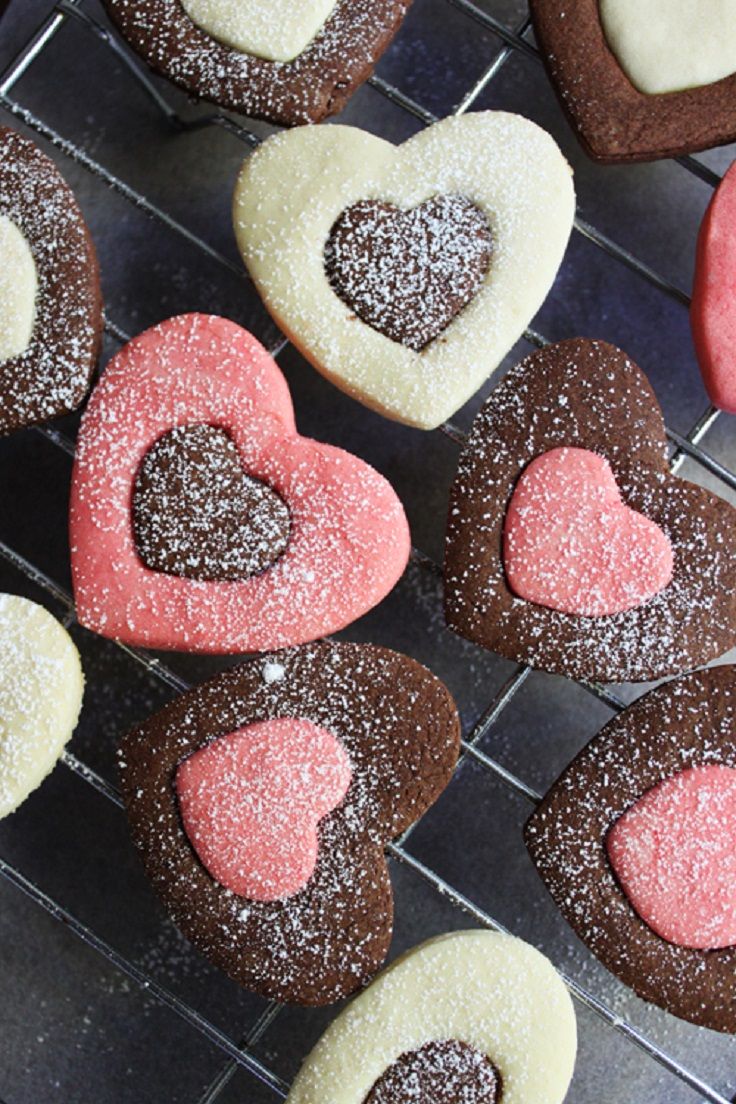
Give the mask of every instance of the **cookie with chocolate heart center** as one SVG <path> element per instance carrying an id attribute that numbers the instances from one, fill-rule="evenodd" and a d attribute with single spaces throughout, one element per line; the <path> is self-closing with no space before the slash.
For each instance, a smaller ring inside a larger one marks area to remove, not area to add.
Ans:
<path id="1" fill-rule="evenodd" d="M 96 255 L 86 223 L 71 190 L 53 163 L 30 140 L 8 128 L 0 127 L 0 358 L 0 434 L 48 420 L 74 410 L 86 395 L 100 348 L 103 322 L 101 293 Z"/>
<path id="2" fill-rule="evenodd" d="M 408 951 L 387 969 L 334 1020 L 304 1063 L 289 1093 L 288 1104 L 497 1104 L 506 1097 L 518 1104 L 562 1104 L 572 1075 L 576 1048 L 576 1024 L 571 998 L 550 962 L 531 946 L 513 937 L 479 929 L 444 934 Z"/>
<path id="3" fill-rule="evenodd" d="M 641 161 L 680 155 L 733 141 L 736 137 L 736 120 L 732 109 L 736 92 L 736 10 L 732 0 L 708 0 L 694 5 L 687 0 L 652 0 L 644 5 L 632 0 L 568 0 L 563 11 L 556 0 L 529 0 L 534 28 L 552 83 L 584 147 L 595 160 L 606 162 Z"/>
<path id="4" fill-rule="evenodd" d="M 236 236 L 247 267 L 276 322 L 313 365 L 342 390 L 390 418 L 421 428 L 434 428 L 464 404 L 495 369 L 544 301 L 564 254 L 575 213 L 571 171 L 550 135 L 528 120 L 505 112 L 483 112 L 442 120 L 398 146 L 353 127 L 310 128 L 271 136 L 245 163 L 235 189 L 233 214 Z"/>
<path id="5" fill-rule="evenodd" d="M 315 122 L 340 111 L 354 91 L 370 76 L 375 65 L 401 25 L 412 0 L 302 0 L 297 4 L 284 0 L 124 0 L 105 0 L 106 11 L 130 44 L 152 68 L 191 93 L 254 117 L 285 126 Z"/>
<path id="6" fill-rule="evenodd" d="M 572 678 L 608 681 L 643 681 L 681 672 L 719 656 L 736 643 L 736 510 L 712 494 L 670 474 L 662 414 L 645 376 L 624 353 L 605 343 L 576 339 L 549 346 L 525 360 L 505 377 L 479 413 L 463 450 L 451 495 L 445 562 L 445 602 L 448 624 L 457 632 L 509 658 Z"/>
<path id="7" fill-rule="evenodd" d="M 455 704 L 442 683 L 412 659 L 369 645 L 321 643 L 266 656 L 231 669 L 179 698 L 125 737 L 120 750 L 121 781 L 132 833 L 150 879 L 178 926 L 206 956 L 243 986 L 277 999 L 317 1005 L 334 1001 L 364 984 L 384 959 L 392 934 L 392 895 L 383 846 L 417 820 L 446 787 L 456 763 L 460 734 Z"/>
<path id="8" fill-rule="evenodd" d="M 525 826 L 526 843 L 536 867 L 565 918 L 603 964 L 642 997 L 680 1017 L 722 1032 L 736 1033 L 736 761 L 733 736 L 736 723 L 736 667 L 720 666 L 683 676 L 648 693 L 609 722 L 577 756 L 546 795 Z"/>
<path id="9" fill-rule="evenodd" d="M 257 651 L 309 641 L 344 627 L 379 602 L 402 575 L 410 550 L 408 526 L 401 504 L 389 484 L 371 467 L 344 451 L 299 436 L 285 380 L 271 357 L 251 335 L 226 319 L 196 314 L 172 318 L 131 340 L 110 362 L 86 409 L 77 443 L 70 510 L 73 582 L 78 620 L 87 628 L 141 646 L 222 653 Z"/>

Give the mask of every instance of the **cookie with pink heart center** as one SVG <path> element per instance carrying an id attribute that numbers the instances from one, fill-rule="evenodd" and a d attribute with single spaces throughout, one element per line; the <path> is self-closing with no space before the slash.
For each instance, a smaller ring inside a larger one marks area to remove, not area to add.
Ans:
<path id="1" fill-rule="evenodd" d="M 464 636 L 514 661 L 577 679 L 608 681 L 648 681 L 680 673 L 718 657 L 736 644 L 736 512 L 730 504 L 671 473 L 664 423 L 653 391 L 641 370 L 621 351 L 603 342 L 574 339 L 546 346 L 510 371 L 479 412 L 463 449 L 451 494 L 444 570 L 446 615 L 449 626 Z"/>
<path id="2" fill-rule="evenodd" d="M 736 1035 L 736 680 L 736 667 L 725 665 L 699 670 L 659 685 L 611 719 L 565 769 L 525 825 L 525 841 L 535 866 L 565 919 L 601 962 L 641 997 L 690 1022 Z"/>
<path id="3" fill-rule="evenodd" d="M 286 383 L 273 359 L 251 335 L 230 321 L 213 316 L 191 314 L 170 319 L 131 340 L 109 364 L 82 419 L 73 476 L 70 528 L 74 589 L 79 622 L 103 635 L 146 647 L 222 653 L 254 651 L 308 641 L 343 628 L 380 601 L 402 575 L 410 550 L 408 527 L 401 503 L 386 480 L 365 463 L 345 451 L 298 436 Z"/>
<path id="4" fill-rule="evenodd" d="M 126 736 L 120 748 L 121 783 L 132 835 L 150 879 L 174 921 L 197 948 L 238 983 L 271 998 L 307 1004 L 327 1004 L 363 986 L 383 962 L 391 942 L 393 905 L 384 846 L 418 819 L 448 784 L 457 760 L 461 728 L 453 700 L 441 682 L 414 660 L 383 648 L 363 644 L 320 642 L 267 655 L 235 666 L 177 698 Z"/>
<path id="5" fill-rule="evenodd" d="M 608 461 L 589 450 L 576 448 L 555 448 L 535 459 L 525 470 L 515 488 L 504 522 L 504 566 L 511 589 L 523 599 L 560 611 L 583 616 L 610 615 L 638 607 L 671 582 L 673 556 L 669 539 L 656 524 L 624 504 Z"/>
<path id="6" fill-rule="evenodd" d="M 736 162 L 724 176 L 708 207 L 699 232 L 690 316 L 693 339 L 706 390 L 714 405 L 729 413 L 736 413 L 736 274 Z"/>

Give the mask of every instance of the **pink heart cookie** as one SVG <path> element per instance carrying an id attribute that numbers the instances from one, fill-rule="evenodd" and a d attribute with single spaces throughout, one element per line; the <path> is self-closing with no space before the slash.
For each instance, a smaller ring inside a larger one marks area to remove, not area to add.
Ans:
<path id="1" fill-rule="evenodd" d="M 504 567 L 510 588 L 521 598 L 558 611 L 583 616 L 606 616 L 633 609 L 650 599 L 672 580 L 673 555 L 670 541 L 658 525 L 623 503 L 612 469 L 605 458 L 588 449 L 561 447 L 550 450 L 533 460 L 518 479 L 506 516 L 504 528 Z"/>
<path id="2" fill-rule="evenodd" d="M 694 343 L 706 390 L 714 405 L 729 413 L 736 413 L 736 165 L 735 162 L 723 178 L 713 197 L 702 222 L 698 239 L 690 319 Z"/>
<path id="3" fill-rule="evenodd" d="M 215 880 L 239 896 L 259 901 L 272 901 L 292 895 L 305 886 L 315 869 L 318 849 L 317 823 L 340 804 L 350 785 L 352 773 L 347 753 L 332 733 L 303 718 L 280 718 L 257 722 L 215 740 L 184 760 L 176 770 L 175 783 L 184 829 L 200 859 Z"/>
<path id="4" fill-rule="evenodd" d="M 134 338 L 110 362 L 91 398 L 81 426 L 72 481 L 70 536 L 75 597 L 80 624 L 106 636 L 145 647 L 219 653 L 257 651 L 309 641 L 344 627 L 378 603 L 401 577 L 410 551 L 408 526 L 401 503 L 386 480 L 364 462 L 341 450 L 297 435 L 287 384 L 273 359 L 252 335 L 230 321 L 214 316 L 191 314 L 172 318 Z M 224 429 L 234 444 L 247 476 L 270 487 L 288 507 L 290 522 L 287 547 L 266 570 L 235 581 L 193 579 L 148 568 L 140 557 L 135 541 L 131 505 L 140 465 L 158 440 L 175 428 L 204 425 Z"/>

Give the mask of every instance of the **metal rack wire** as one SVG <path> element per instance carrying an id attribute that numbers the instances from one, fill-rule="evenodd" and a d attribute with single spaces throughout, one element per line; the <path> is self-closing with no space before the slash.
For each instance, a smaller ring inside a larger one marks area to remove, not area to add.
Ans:
<path id="1" fill-rule="evenodd" d="M 99 39 L 123 63 L 174 128 L 221 127 L 248 148 L 256 147 L 260 138 L 230 116 L 218 111 L 187 121 L 177 113 L 115 35 L 83 8 L 83 0 L 58 0 L 0 78 L 0 108 L 9 113 L 132 204 L 244 281 L 249 277 L 237 265 L 120 178 L 13 98 L 12 92 L 20 78 L 41 58 L 45 49 L 69 20 L 74 20 Z M 0 875 L 106 959 L 109 963 L 173 1012 L 224 1054 L 225 1062 L 200 1099 L 199 1104 L 214 1104 L 236 1070 L 243 1069 L 273 1092 L 274 1099 L 286 1097 L 289 1085 L 256 1056 L 253 1049 L 281 1012 L 278 1004 L 269 1002 L 239 1041 L 231 1038 L 191 1005 L 139 968 L 13 866 L 0 857 Z M 653 1060 L 712 1104 L 730 1104 L 729 1099 L 585 987 L 562 972 L 574 998 Z M 467 112 L 517 52 L 539 62 L 539 53 L 529 37 L 530 22 L 528 16 L 512 30 L 470 0 L 445 0 L 446 4 L 476 22 L 502 42 L 501 49 L 456 105 L 455 114 Z M 469 758 L 531 804 L 541 799 L 535 789 L 482 750 L 479 746 L 530 676 L 530 669 L 520 666 L 511 674 L 463 740 L 461 759 Z M 719 416 L 717 409 L 707 405 L 685 436 L 670 428 L 666 430 L 673 448 L 671 464 L 676 471 L 687 457 L 732 490 L 736 490 L 736 475 L 699 446 Z M 386 852 L 482 926 L 505 931 L 501 924 L 406 848 L 411 829 Z M 688 294 L 578 215 L 574 231 L 684 308 L 689 304 Z M 72 596 L 21 554 L 0 540 L 0 557 L 53 597 L 65 610 L 64 623 L 71 626 L 76 620 Z M 68 750 L 62 759 L 65 766 L 117 808 L 123 805 L 115 787 Z M 369 81 L 376 91 L 426 125 L 436 120 L 434 113 L 376 75 Z M 138 664 L 177 693 L 187 688 L 187 683 L 157 658 L 141 650 L 117 644 Z M 697 159 L 686 157 L 677 160 L 684 169 L 713 187 L 720 178 Z M 35 430 L 67 455 L 73 455 L 75 443 L 53 426 Z M 603 686 L 588 685 L 584 688 L 616 711 L 625 703 Z M 424 570 L 438 574 L 441 568 L 416 548 L 412 559 Z M 129 336 L 108 316 L 105 325 L 109 337 L 120 344 Z M 465 434 L 449 422 L 439 430 L 459 445 Z M 527 329 L 526 340 L 539 348 L 547 342 L 541 334 Z M 288 344 L 283 338 L 270 351 L 277 357 Z"/>

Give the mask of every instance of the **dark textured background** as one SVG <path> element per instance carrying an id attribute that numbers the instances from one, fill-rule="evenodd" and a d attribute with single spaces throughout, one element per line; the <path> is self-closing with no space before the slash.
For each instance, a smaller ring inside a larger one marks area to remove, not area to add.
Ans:
<path id="1" fill-rule="evenodd" d="M 129 202 L 63 153 L 46 145 L 78 195 L 98 247 L 109 319 L 132 334 L 175 312 L 196 309 L 226 314 L 272 345 L 278 335 L 240 271 L 229 218 L 231 188 L 247 148 L 217 126 L 183 133 L 172 128 L 108 49 L 75 20 L 68 20 L 10 93 L 11 98 L 232 260 L 234 273 Z M 0 1097 L 5 1103 L 196 1104 L 223 1065 L 225 1055 L 6 881 L 0 878 Z M 0 855 L 135 963 L 239 1041 L 265 1006 L 211 969 L 177 934 L 150 892 L 129 843 L 123 814 L 62 765 L 18 812 L 0 824 Z M 729 1098 L 736 1090 L 736 1043 L 680 1022 L 634 998 L 597 964 L 561 921 L 526 856 L 520 830 L 530 805 L 482 767 L 466 761 L 440 802 L 412 836 L 408 847 L 481 907 L 541 948 L 560 966 Z M 580 152 L 537 60 L 514 53 L 473 106 L 521 111 L 550 129 L 575 167 L 581 214 L 681 289 L 689 291 L 696 231 L 712 189 L 678 164 L 596 168 Z M 554 290 L 533 325 L 551 339 L 577 335 L 606 338 L 625 348 L 648 371 L 671 427 L 686 433 L 707 405 L 692 352 L 686 309 L 576 232 Z M 424 434 L 389 423 L 342 396 L 289 349 L 278 358 L 292 389 L 300 431 L 348 448 L 381 469 L 404 499 L 416 546 L 437 560 L 441 556 L 446 502 L 458 448 L 439 433 Z M 413 565 L 389 600 L 343 635 L 397 647 L 428 663 L 456 693 L 467 732 L 515 668 L 453 637 L 443 626 L 439 584 L 431 573 Z M 377 73 L 441 116 L 450 113 L 502 48 L 499 40 L 446 0 L 415 0 L 414 8 Z M 45 436 L 29 429 L 0 442 L 0 539 L 66 589 L 69 585 L 66 516 L 70 459 Z M 542 790 L 611 713 L 588 692 L 559 678 L 533 673 L 487 736 L 482 748 L 529 783 Z M 171 692 L 116 646 L 73 626 L 87 676 L 86 705 L 71 750 L 111 780 L 118 735 L 168 698 Z M 683 1104 L 700 1098 L 578 1003 L 580 1056 L 569 1099 L 576 1104 Z M 393 952 L 470 920 L 409 869 L 393 864 L 398 916 Z M 260 1059 L 289 1080 L 333 1012 L 292 1009 L 281 1012 L 254 1049 Z M 399 141 L 420 124 L 369 86 L 355 96 L 342 118 Z M 6 65 L 51 9 L 50 0 L 13 0 L 0 26 L 0 66 Z M 0 558 L 0 589 L 27 594 L 64 618 L 69 609 Z M 278 1099 L 244 1070 L 236 1072 L 218 1101 L 261 1104 Z M 703 446 L 721 461 L 736 465 L 733 421 L 723 416 L 706 437 Z M 513 28 L 525 15 L 524 0 L 480 0 L 480 6 Z M 220 662 L 169 655 L 167 663 L 188 678 L 200 678 Z M 187 119 L 209 113 L 163 82 L 156 83 Z M 702 161 L 722 172 L 734 149 L 703 154 Z M 724 491 L 703 469 L 687 462 L 682 473 Z M 1 122 L 21 126 L 8 107 L 0 97 Z M 456 420 L 467 427 L 481 395 Z M 85 0 L 83 9 L 102 19 L 99 3 Z M 530 350 L 522 341 L 507 364 Z M 73 436 L 74 417 L 58 427 Z"/>

